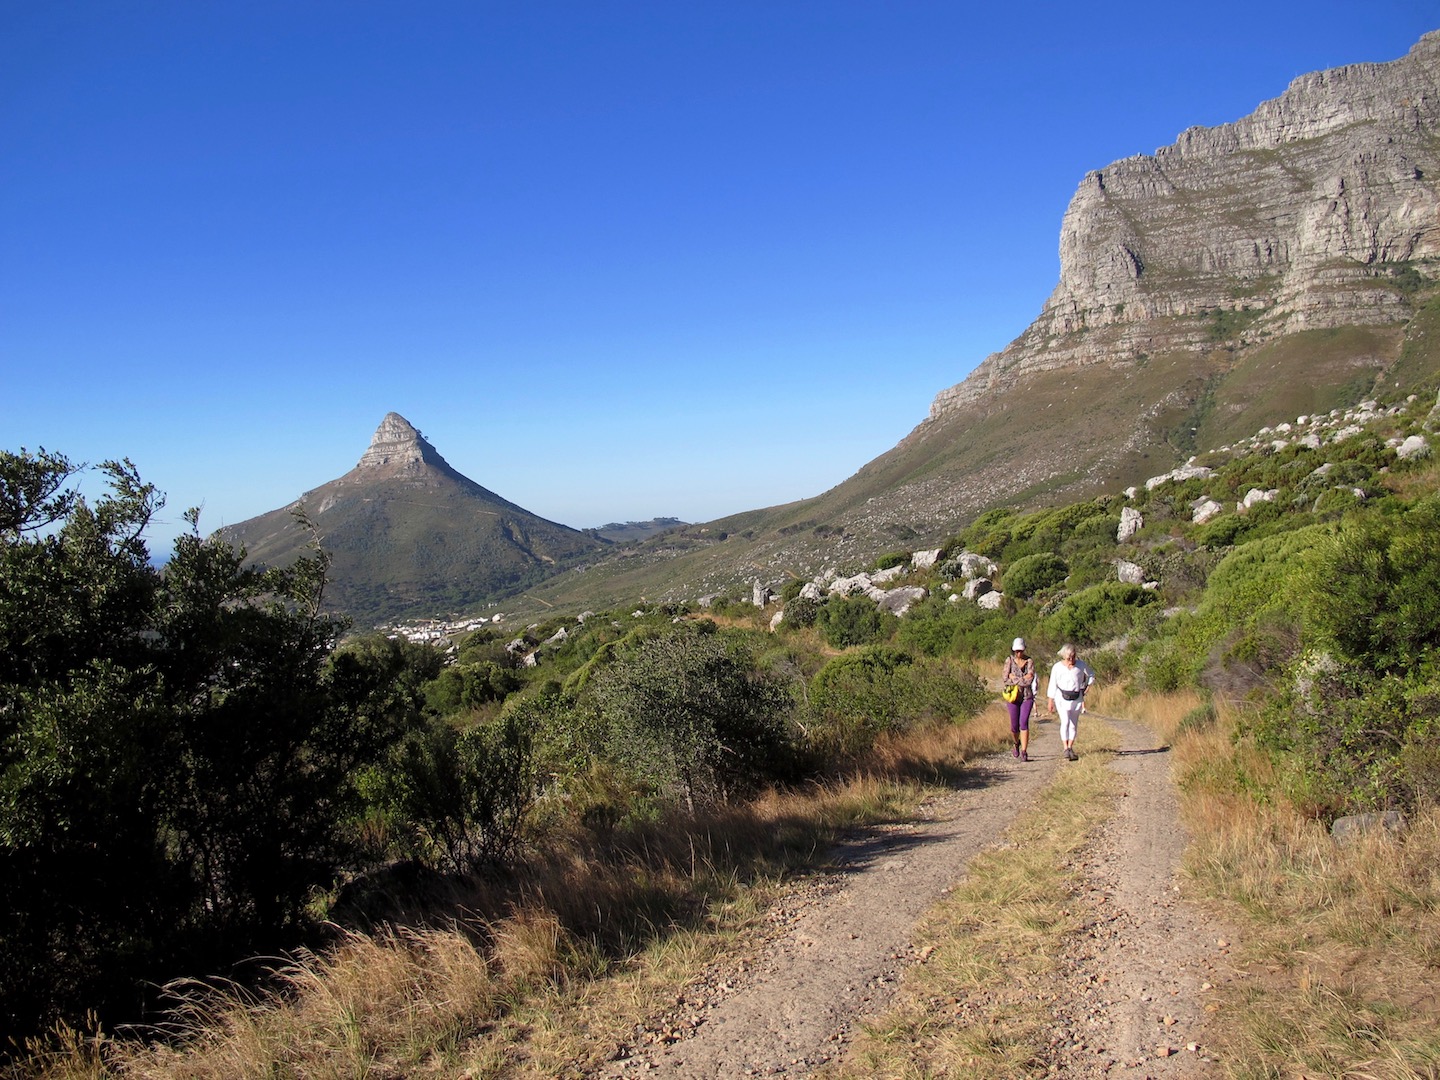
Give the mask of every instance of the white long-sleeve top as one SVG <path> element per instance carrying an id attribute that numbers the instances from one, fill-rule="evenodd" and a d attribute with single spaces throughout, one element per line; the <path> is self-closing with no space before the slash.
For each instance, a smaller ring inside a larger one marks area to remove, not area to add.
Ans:
<path id="1" fill-rule="evenodd" d="M 1051 670 L 1047 687 L 1047 697 L 1058 704 L 1075 704 L 1065 700 L 1059 691 L 1064 690 L 1075 691 L 1084 689 L 1095 683 L 1095 673 L 1082 659 L 1077 659 L 1073 668 L 1062 660 L 1055 663 Z"/>

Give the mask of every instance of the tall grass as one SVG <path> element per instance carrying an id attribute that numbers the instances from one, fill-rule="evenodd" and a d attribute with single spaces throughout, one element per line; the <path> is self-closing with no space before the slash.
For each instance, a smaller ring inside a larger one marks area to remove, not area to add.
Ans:
<path id="1" fill-rule="evenodd" d="M 1238 926 L 1253 979 L 1233 994 L 1214 1038 L 1237 1078 L 1306 1075 L 1403 1079 L 1440 1076 L 1440 1034 L 1434 1022 L 1440 991 L 1440 819 L 1433 807 L 1418 813 L 1400 835 L 1378 831 L 1354 842 L 1337 843 L 1318 822 L 1302 817 L 1281 794 L 1283 763 L 1236 736 L 1236 713 L 1222 704 L 1208 710 L 1197 698 L 1141 696 L 1131 706 L 1174 746 L 1184 816 L 1194 838 L 1186 859 L 1186 870 Z"/>
<path id="2" fill-rule="evenodd" d="M 675 815 L 598 837 L 580 829 L 555 831 L 530 863 L 504 879 L 473 879 L 451 889 L 422 924 L 346 932 L 325 952 L 302 952 L 276 968 L 274 989 L 261 995 L 238 988 L 194 983 L 174 986 L 176 1009 L 167 1025 L 136 1036 L 66 1031 L 13 1066 L 12 1074 L 59 1080 L 100 1080 L 113 1077 L 218 1078 L 573 1075 L 594 1068 L 646 1018 L 674 1002 L 676 990 L 762 922 L 764 908 L 789 875 L 813 865 L 842 830 L 860 824 L 899 820 L 911 813 L 930 785 L 950 779 L 976 754 L 992 752 L 1003 740 L 1002 723 L 993 711 L 964 725 L 935 725 L 881 740 L 863 768 L 832 782 L 769 793 L 698 819 Z"/>

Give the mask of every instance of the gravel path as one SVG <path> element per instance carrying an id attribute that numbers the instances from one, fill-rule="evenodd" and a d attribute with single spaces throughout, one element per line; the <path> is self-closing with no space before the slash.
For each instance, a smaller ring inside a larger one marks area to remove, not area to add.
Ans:
<path id="1" fill-rule="evenodd" d="M 1186 900 L 1178 870 L 1188 836 L 1179 823 L 1169 752 L 1146 727 L 1129 721 L 1105 717 L 1121 735 L 1121 747 L 1112 764 L 1122 781 L 1120 808 L 1087 851 L 1081 864 L 1097 914 L 1085 931 L 1067 941 L 1058 981 L 1049 994 L 1054 1023 L 1048 1057 L 1054 1074 L 1079 1079 L 1118 1076 L 1168 1078 L 1220 1075 L 1206 1044 L 1207 998 L 1217 986 L 1239 977 L 1229 965 L 1230 936 L 1197 905 Z"/>
<path id="2" fill-rule="evenodd" d="M 963 875 L 969 859 L 1003 832 L 1064 763 L 1053 724 L 1040 726 L 1028 765 L 1001 754 L 979 764 L 972 785 L 927 804 L 916 822 L 868 831 L 837 847 L 829 872 L 804 880 L 771 914 L 773 929 L 753 952 L 685 989 L 672 1009 L 644 1024 L 599 1075 L 610 1078 L 641 1075 L 695 1078 L 786 1075 L 801 1076 L 840 1053 L 856 1020 L 886 1007 L 906 966 L 915 960 L 910 934 L 921 915 Z M 1168 757 L 1146 728 L 1112 720 L 1124 740 L 1112 766 L 1125 778 L 1120 810 L 1087 854 L 1083 866 L 1102 915 L 1070 941 L 1049 1000 L 1055 1022 L 1047 1059 L 1053 1074 L 1069 1077 L 1206 1076 L 1203 1030 L 1205 992 L 1224 977 L 1225 939 L 1180 897 L 1175 873 L 1186 839 L 1178 824 Z"/>

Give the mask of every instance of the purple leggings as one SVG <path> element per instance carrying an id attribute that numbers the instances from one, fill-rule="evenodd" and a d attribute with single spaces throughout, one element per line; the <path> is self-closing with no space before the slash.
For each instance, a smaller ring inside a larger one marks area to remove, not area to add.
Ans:
<path id="1" fill-rule="evenodd" d="M 1034 705 L 1034 698 L 1029 696 L 1023 696 L 1019 702 L 1005 702 L 1010 718 L 1011 733 L 1017 735 L 1021 731 L 1028 731 L 1028 721 Z"/>

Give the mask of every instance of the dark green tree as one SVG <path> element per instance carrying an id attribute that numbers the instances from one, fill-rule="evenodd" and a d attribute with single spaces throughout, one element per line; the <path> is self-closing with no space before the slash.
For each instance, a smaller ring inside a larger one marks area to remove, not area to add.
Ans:
<path id="1" fill-rule="evenodd" d="M 0 452 L 0 898 L 9 916 L 0 923 L 0 1028 L 17 1035 L 93 1009 L 108 1019 L 134 1017 L 144 986 L 278 946 L 303 923 L 303 903 L 315 886 L 328 886 L 350 853 L 343 825 L 357 804 L 353 780 L 361 765 L 383 754 L 406 720 L 384 670 L 365 675 L 328 662 L 340 625 L 318 615 L 326 562 L 317 552 L 282 571 L 247 568 L 242 553 L 199 536 L 195 511 L 163 572 L 151 566 L 143 532 L 163 500 L 127 461 L 102 464 L 108 490 L 91 503 L 69 487 L 78 468 L 61 455 Z"/>
<path id="2" fill-rule="evenodd" d="M 760 781 L 784 776 L 791 761 L 785 723 L 792 701 L 783 684 L 761 672 L 743 647 L 727 642 L 722 635 L 682 626 L 660 637 L 635 642 L 597 670 L 587 686 L 588 702 L 597 713 L 611 754 L 621 763 L 658 786 L 676 791 L 692 812 L 699 801 L 724 800 L 752 788 Z"/>

